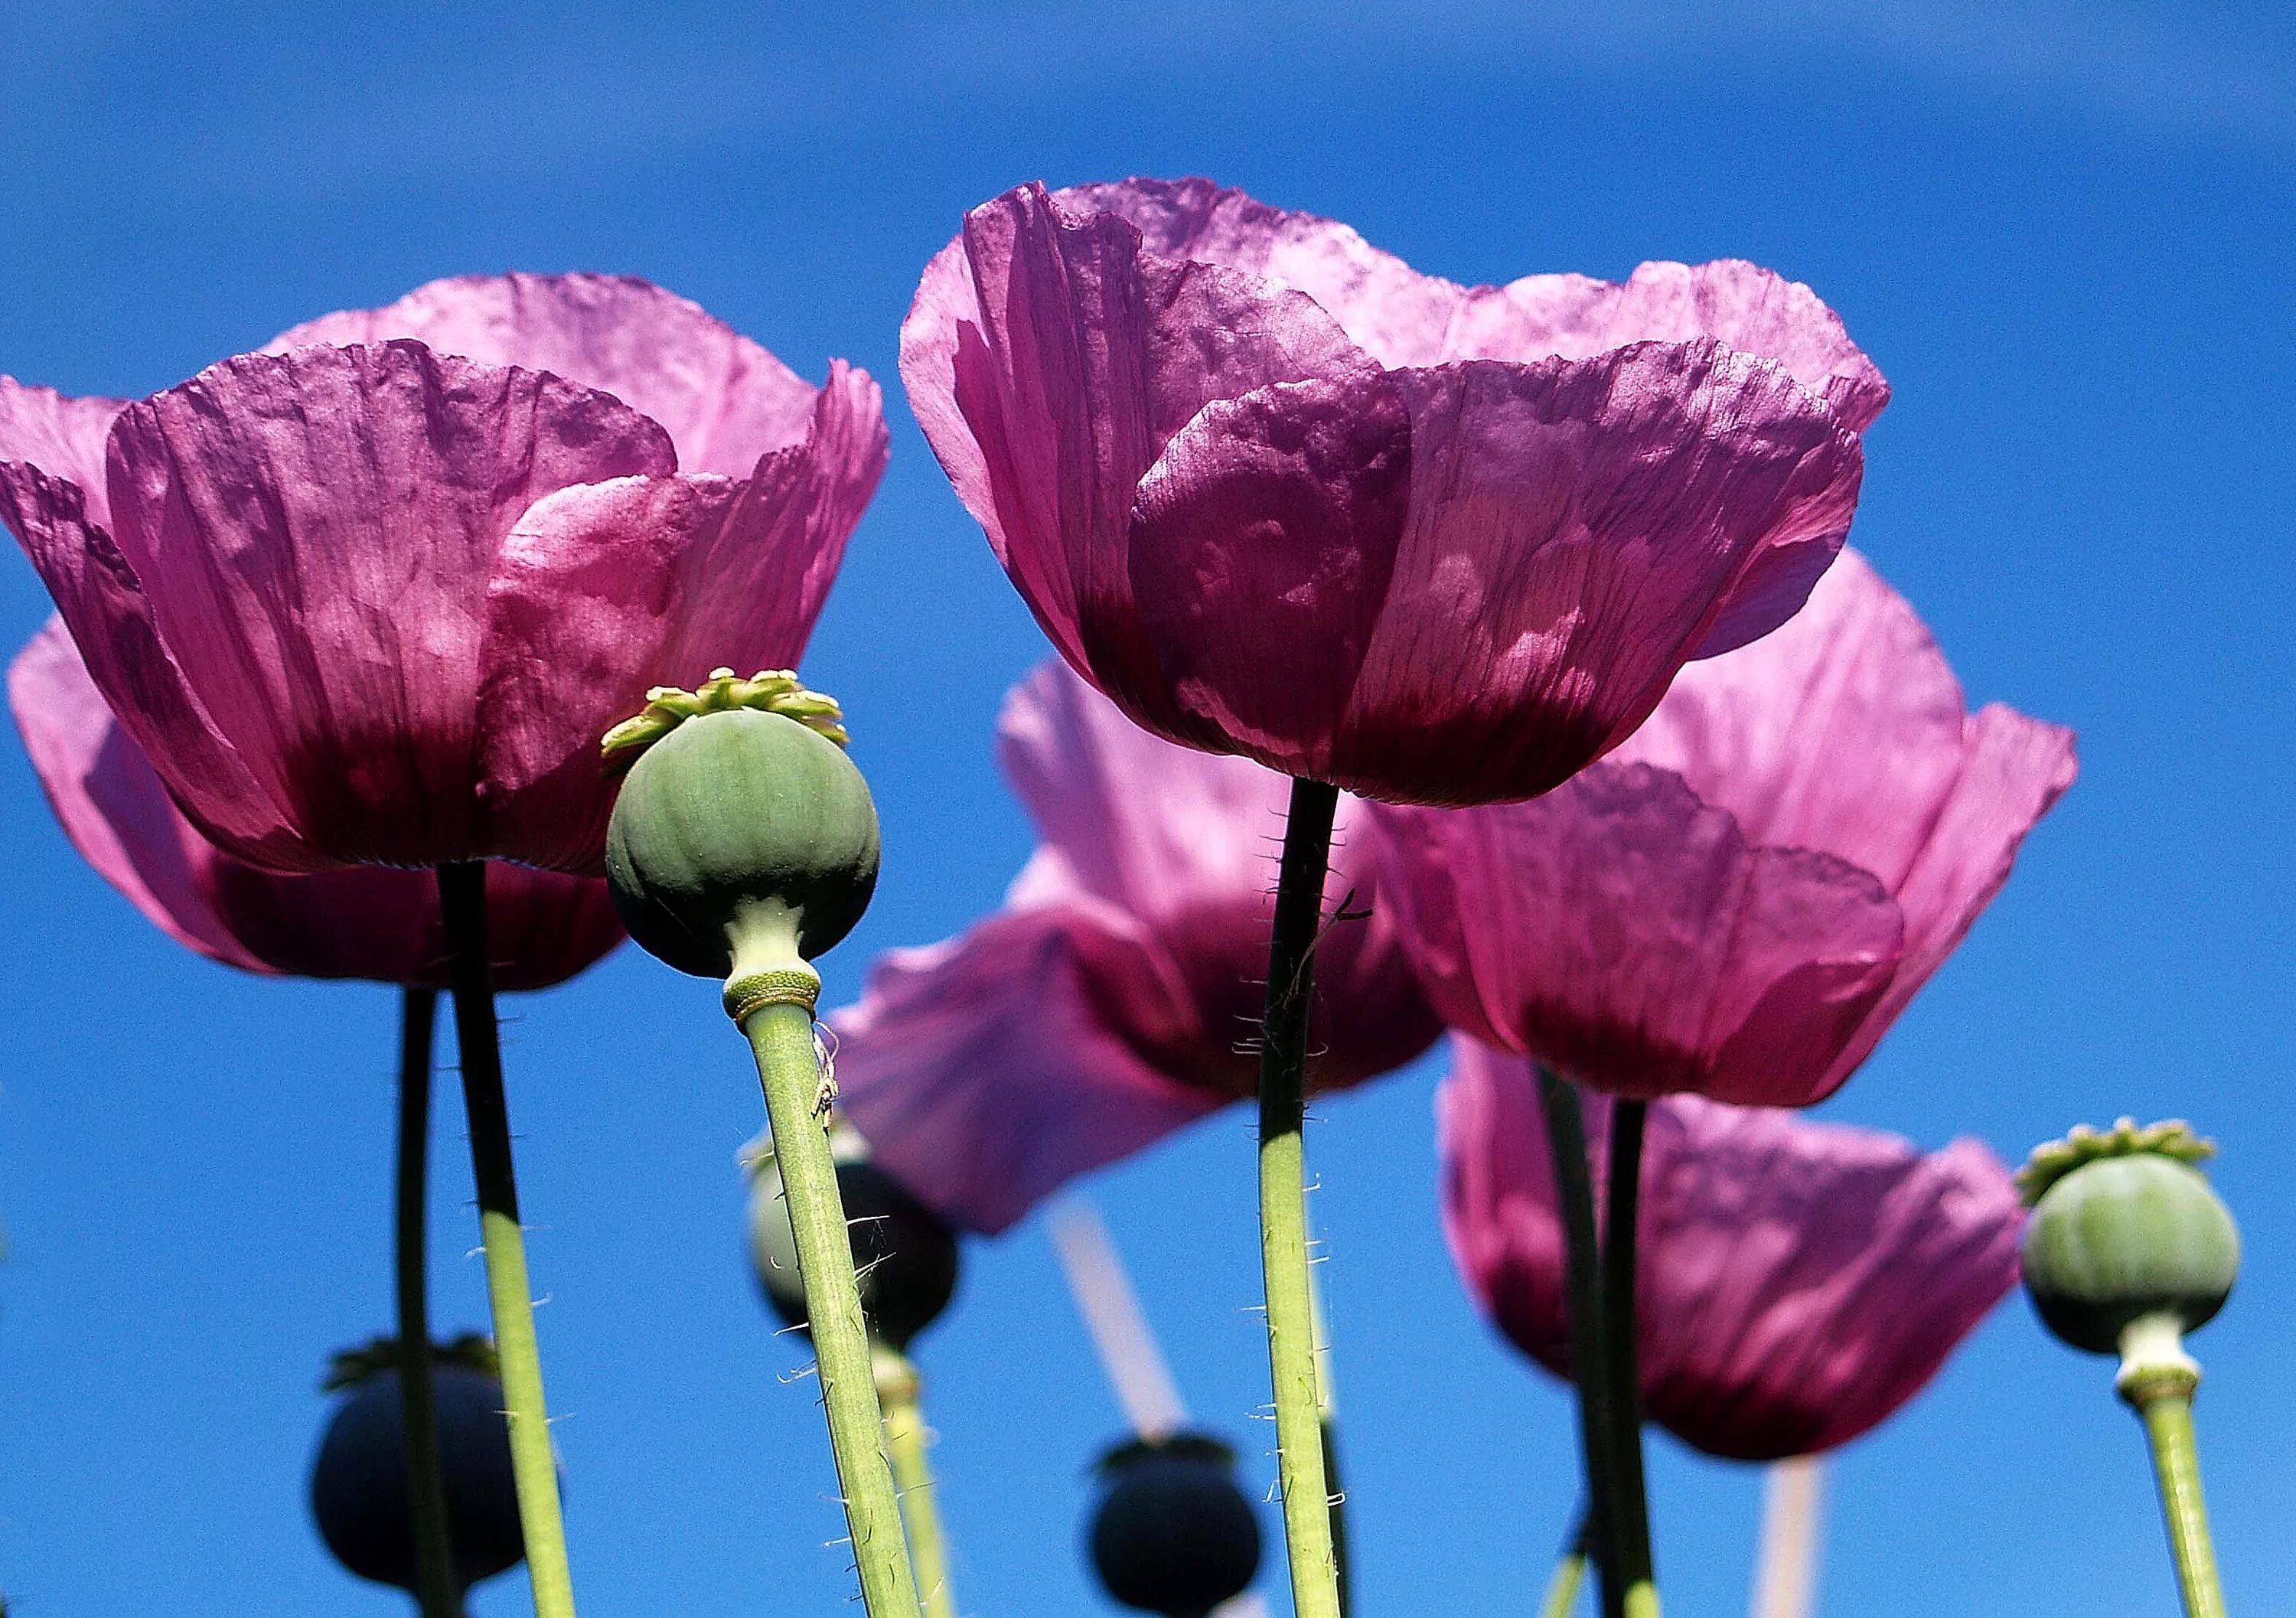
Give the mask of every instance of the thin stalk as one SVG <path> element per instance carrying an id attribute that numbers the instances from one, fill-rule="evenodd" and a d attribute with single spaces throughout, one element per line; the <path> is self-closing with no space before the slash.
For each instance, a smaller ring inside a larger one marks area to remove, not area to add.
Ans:
<path id="1" fill-rule="evenodd" d="M 1564 1078 L 1542 1065 L 1538 1070 L 1542 1108 L 1552 1155 L 1558 1204 L 1565 1240 L 1570 1362 L 1578 1396 L 1581 1446 L 1587 1486 L 1587 1521 L 1596 1561 L 1604 1618 L 1625 1618 L 1627 1586 L 1618 1576 L 1622 1563 L 1616 1547 L 1613 1513 L 1616 1491 L 1614 1430 L 1608 1388 L 1599 1242 L 1582 1110 L 1578 1093 Z"/>
<path id="2" fill-rule="evenodd" d="M 1639 1196 L 1646 1103 L 1620 1098 L 1611 1107 L 1607 1211 L 1602 1253 L 1603 1323 L 1614 1463 L 1614 1534 L 1620 1559 L 1618 1581 L 1626 1589 L 1628 1610 L 1638 1618 L 1655 1618 L 1658 1611 L 1646 1494 L 1636 1293 Z"/>
<path id="3" fill-rule="evenodd" d="M 2225 1609 L 2199 1473 L 2191 1386 L 2170 1387 L 2136 1400 L 2146 1430 L 2186 1618 L 2224 1618 Z"/>
<path id="4" fill-rule="evenodd" d="M 430 1359 L 427 1296 L 427 1165 L 437 990 L 408 986 L 402 998 L 395 1211 L 396 1284 L 403 1437 L 418 1600 L 422 1618 L 461 1618 L 462 1606 L 455 1579 Z"/>
<path id="5" fill-rule="evenodd" d="M 461 1067 L 495 1335 L 527 1563 L 537 1618 L 572 1618 L 575 1612 L 518 1203 L 490 973 L 483 864 L 442 866 L 437 872 L 450 971 Z"/>
<path id="6" fill-rule="evenodd" d="M 865 1607 L 870 1618 L 919 1618 L 920 1608 L 890 1465 L 845 1216 L 824 1125 L 826 1115 L 809 998 L 802 1003 L 775 998 L 743 1013 L 740 1023 L 756 1057 L 797 1250 L 822 1396 Z"/>
<path id="7" fill-rule="evenodd" d="M 1320 1281 L 1312 1267 L 1309 1274 L 1321 1442 L 1331 1507 L 1331 1528 L 1341 1618 L 1352 1618 L 1352 1589 L 1345 1485 L 1339 1456 L 1336 1403 L 1329 1361 L 1330 1334 Z"/>
<path id="8" fill-rule="evenodd" d="M 1749 1618 L 1810 1618 L 1815 1598 L 1823 1508 L 1824 1463 L 1818 1456 L 1799 1456 L 1775 1462 L 1767 1468 L 1755 1583 Z"/>
<path id="9" fill-rule="evenodd" d="M 1588 1512 L 1583 1507 L 1577 1522 L 1560 1554 L 1539 1609 L 1539 1618 L 1570 1618 L 1583 1584 L 1589 1552 L 1591 1521 Z"/>
<path id="10" fill-rule="evenodd" d="M 904 1354 L 882 1346 L 876 1351 L 875 1373 L 888 1454 L 907 1536 L 910 1557 L 925 1618 L 957 1618 L 934 1483 L 926 1449 L 926 1425 L 922 1413 L 922 1378 Z"/>
<path id="11" fill-rule="evenodd" d="M 1304 1163 L 1305 1067 L 1313 986 L 1313 949 L 1323 923 L 1322 899 L 1338 789 L 1324 783 L 1293 780 L 1275 899 L 1259 1079 L 1259 1186 L 1264 1278 L 1283 1506 L 1296 1618 L 1341 1618 L 1341 1606 L 1318 1400 L 1314 1313 L 1306 1230 Z"/>

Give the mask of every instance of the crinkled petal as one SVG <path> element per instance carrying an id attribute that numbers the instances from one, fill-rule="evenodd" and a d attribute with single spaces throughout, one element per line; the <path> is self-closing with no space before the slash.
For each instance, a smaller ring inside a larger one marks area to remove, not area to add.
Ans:
<path id="1" fill-rule="evenodd" d="M 1907 930 L 1903 962 L 1886 996 L 1873 1009 L 1835 1064 L 1827 1091 L 1846 1081 L 1917 992 L 1949 956 L 2005 883 L 2026 835 L 2068 790 L 2079 773 L 2074 733 L 1995 703 L 1968 718 L 1962 768 L 1949 797 L 1897 891 Z"/>
<path id="2" fill-rule="evenodd" d="M 1300 291 L 1314 300 L 1357 344 L 1382 365 L 1433 365 L 1458 356 L 1445 351 L 1445 335 L 1468 292 L 1449 280 L 1413 270 L 1405 261 L 1370 245 L 1351 227 L 1336 220 L 1277 209 L 1206 179 L 1193 177 L 1173 181 L 1140 178 L 1072 188 L 1054 194 L 1060 204 L 1119 214 L 1142 234 L 1144 251 L 1163 258 L 1214 264 Z"/>
<path id="3" fill-rule="evenodd" d="M 154 761 L 170 793 L 208 835 L 245 858 L 283 869 L 324 869 L 333 862 L 311 846 L 217 727 L 157 634 L 141 582 L 106 530 L 87 518 L 79 486 L 50 478 L 29 464 L 0 464 L 0 518 L 16 534 L 50 592 L 91 678 L 145 756 Z"/>
<path id="4" fill-rule="evenodd" d="M 104 468 L 105 446 L 111 424 L 125 403 L 103 398 L 66 396 L 43 387 L 24 384 L 0 374 L 0 462 L 19 462 L 37 467 L 51 479 L 75 484 L 84 495 L 88 520 L 100 526 L 109 523 Z"/>
<path id="5" fill-rule="evenodd" d="M 1471 289 L 1446 336 L 1440 359 L 1486 358 L 1527 361 L 1550 355 L 1578 359 L 1641 341 L 1684 342 L 1710 337 L 1734 349 L 1773 360 L 1828 404 L 1849 430 L 1861 432 L 1878 416 L 1890 397 L 1890 388 L 1876 366 L 1849 338 L 1841 320 L 1808 286 L 1743 260 L 1727 259 L 1693 266 L 1661 261 L 1643 264 L 1625 283 L 1608 283 L 1573 274 L 1526 276 L 1504 287 Z"/>
<path id="6" fill-rule="evenodd" d="M 988 1233 L 1003 1230 L 1068 1179 L 1131 1154 L 1223 1105 L 1228 1096 L 1189 1087 L 1154 1072 L 1111 1026 L 1086 988 L 1082 953 L 1119 948 L 1118 938 L 1078 908 L 1047 908 L 1000 914 L 942 945 L 890 953 L 872 972 L 863 1002 L 832 1017 L 842 1105 L 887 1170 L 953 1224 Z"/>
<path id="7" fill-rule="evenodd" d="M 369 867 L 299 876 L 267 873 L 218 854 L 205 870 L 209 899 L 238 940 L 274 970 L 307 977 L 358 979 L 446 990 L 450 974 L 434 872 Z M 488 935 L 494 987 L 502 992 L 546 988 L 570 978 L 611 951 L 624 937 L 604 882 L 491 861 L 487 864 Z"/>
<path id="8" fill-rule="evenodd" d="M 1684 1089 L 1747 1104 L 1800 1105 L 1813 1099 L 1834 1060 L 1890 986 L 1902 948 L 1903 921 L 1889 895 L 1871 875 L 1821 852 L 1751 847 L 1727 814 L 1701 802 L 1678 776 L 1644 766 L 1604 763 L 1539 801 L 1456 812 L 1375 805 L 1372 817 L 1388 908 L 1434 1004 L 1450 1023 L 1498 1046 L 1538 1058 L 1600 1089 L 1644 1097 Z"/>
<path id="9" fill-rule="evenodd" d="M 664 427 L 676 444 L 680 469 L 744 476 L 761 455 L 801 442 L 814 421 L 816 391 L 768 351 L 686 300 L 636 277 L 586 274 L 547 275 L 515 273 L 503 276 L 463 276 L 433 281 L 383 308 L 334 313 L 294 327 L 266 345 L 266 353 L 309 345 L 372 345 L 403 338 L 488 365 L 547 371 L 587 388 L 609 392 Z"/>
<path id="10" fill-rule="evenodd" d="M 1207 408 L 1173 439 L 1143 484 L 1133 520 L 1130 573 L 1148 635 L 1181 702 L 1232 747 L 1279 768 L 1398 801 L 1464 803 L 1529 797 L 1549 789 L 1632 733 L 1717 620 L 1762 552 L 1783 546 L 1839 546 L 1855 504 L 1863 463 L 1856 437 L 1777 366 L 1707 344 L 1641 346 L 1574 363 L 1475 364 L 1274 388 Z"/>
<path id="11" fill-rule="evenodd" d="M 1071 212 L 1030 185 L 973 210 L 958 243 L 932 261 L 903 333 L 902 370 L 922 426 L 1021 595 L 1062 654 L 1103 689 L 1159 729 L 1191 734 L 1194 727 L 1171 706 L 1132 606 L 1124 547 L 1134 489 L 1168 438 L 1207 402 L 1273 382 L 1370 371 L 1370 362 L 1309 299 L 1232 270 L 1143 255 L 1138 231 L 1114 213 Z"/>
<path id="12" fill-rule="evenodd" d="M 688 475 L 628 479 L 563 489 L 529 508 L 504 545 L 490 588 L 483 702 L 485 776 L 496 794 L 492 809 L 495 836 L 531 863 L 598 871 L 612 793 L 598 766 L 597 743 L 607 728 L 641 709 L 650 686 L 693 686 L 721 665 L 745 673 L 798 665 L 845 549 L 883 469 L 888 444 L 875 382 L 839 362 L 820 397 L 806 441 L 762 457 L 748 480 Z"/>
<path id="13" fill-rule="evenodd" d="M 91 865 L 161 931 L 201 955 L 250 971 L 446 988 L 448 972 L 433 874 L 373 868 L 294 875 L 259 869 L 223 852 L 195 829 L 175 805 L 149 762 L 111 715 L 60 620 L 52 620 L 20 654 L 8 673 L 12 707 L 36 771 L 67 834 Z M 604 883 L 496 863 L 488 865 L 489 941 L 498 990 L 534 989 L 562 981 L 598 959 L 623 937 Z"/>
<path id="14" fill-rule="evenodd" d="M 434 878 L 430 872 L 366 869 L 296 876 L 258 869 L 225 853 L 200 834 L 176 807 L 149 761 L 115 720 L 60 620 L 52 620 L 19 655 L 8 675 L 12 708 L 36 770 L 71 842 L 97 871 L 163 932 L 201 955 L 250 971 L 446 988 L 447 965 Z M 603 883 L 496 864 L 488 866 L 489 934 L 498 989 L 532 989 L 560 981 L 599 958 L 623 936 Z"/>
<path id="15" fill-rule="evenodd" d="M 1647 1414 L 1694 1447 L 1731 1458 L 1769 1459 L 1829 1450 L 1866 1432 L 1907 1402 L 2015 1282 L 2021 1213 L 2008 1171 L 1980 1144 L 1964 1139 L 1927 1157 L 1894 1136 L 1677 1096 L 1652 1105 L 1644 1147 L 1638 1243 L 1638 1342 Z M 1559 1375 L 1569 1374 L 1565 1264 L 1547 1145 L 1530 1065 L 1461 1038 L 1437 1103 L 1446 1236 L 1470 1287 L 1515 1344 Z M 1603 1172 L 1602 1108 L 1595 1108 L 1597 1177 Z"/>
<path id="16" fill-rule="evenodd" d="M 142 752 L 120 728 L 89 675 L 61 619 L 51 619 L 16 657 L 7 674 L 12 710 L 32 765 L 61 825 L 84 858 L 152 923 L 178 942 L 205 956 L 250 971 L 273 971 L 233 936 L 207 897 L 203 867 L 223 856 L 184 818 Z"/>
<path id="17" fill-rule="evenodd" d="M 523 852 L 489 837 L 479 719 L 488 579 L 505 535 L 539 497 L 570 485 L 675 471 L 674 449 L 660 427 L 617 400 L 541 373 L 488 368 L 397 341 L 376 348 L 302 348 L 284 356 L 240 356 L 124 412 L 112 430 L 110 484 L 119 550 L 149 595 L 154 628 L 213 723 L 264 790 L 334 863 L 417 866 Z M 91 659 L 91 669 L 123 712 L 128 706 Z"/>
<path id="18" fill-rule="evenodd" d="M 1060 855 L 1060 873 L 1079 891 L 1152 923 L 1203 895 L 1262 895 L 1269 889 L 1291 783 L 1249 760 L 1178 746 L 1140 727 L 1061 661 L 1041 665 L 1007 694 L 996 735 L 999 762 L 1048 848 Z M 1051 878 L 1041 861 L 1032 861 L 1037 891 L 1049 897 Z"/>
<path id="19" fill-rule="evenodd" d="M 1728 810 L 1753 842 L 1824 850 L 1873 873 L 1894 892 L 1905 881 L 1963 774 L 1964 694 L 1923 622 L 1860 555 L 1845 551 L 1800 614 L 1782 628 L 1742 651 L 1685 667 L 1653 714 L 1614 755 L 1676 771 L 1705 801 Z"/>
<path id="20" fill-rule="evenodd" d="M 1622 283 L 1573 275 L 1534 275 L 1503 287 L 1468 287 L 1417 271 L 1337 220 L 1280 209 L 1201 177 L 1171 181 L 1136 178 L 1054 193 L 1056 202 L 1120 214 L 1142 233 L 1144 251 L 1163 258 L 1208 261 L 1297 289 L 1310 296 L 1383 366 L 1431 366 L 1469 358 L 1529 363 L 1549 357 L 1584 358 L 1637 342 L 1715 339 L 1733 349 L 1773 360 L 1831 406 L 1849 429 L 1862 432 L 1890 398 L 1882 374 L 1849 337 L 1840 319 L 1808 287 L 1740 259 L 1703 264 L 1646 263 Z"/>

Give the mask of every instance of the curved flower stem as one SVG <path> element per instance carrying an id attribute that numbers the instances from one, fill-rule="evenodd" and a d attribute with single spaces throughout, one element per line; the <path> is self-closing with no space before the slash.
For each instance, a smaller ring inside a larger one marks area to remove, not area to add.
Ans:
<path id="1" fill-rule="evenodd" d="M 1582 1109 L 1577 1091 L 1560 1075 L 1541 1064 L 1538 1069 L 1541 1104 L 1553 1160 L 1558 1204 L 1565 1237 L 1570 1362 L 1578 1394 L 1581 1444 L 1587 1486 L 1587 1542 L 1595 1551 L 1605 1618 L 1621 1618 L 1628 1607 L 1614 1532 L 1615 1455 L 1603 1316 L 1603 1277 Z"/>
<path id="2" fill-rule="evenodd" d="M 2145 1426 L 2186 1618 L 2224 1618 L 2225 1610 L 2200 1478 L 2192 1405 L 2198 1376 L 2190 1373 L 2132 1379 L 2124 1394 L 2138 1409 Z"/>
<path id="3" fill-rule="evenodd" d="M 1561 1552 L 1539 1609 L 1539 1618 L 1570 1618 L 1583 1583 L 1589 1551 L 1591 1521 L 1587 1510 L 1582 1507 L 1578 1519 Z"/>
<path id="4" fill-rule="evenodd" d="M 752 1047 L 767 1105 L 775 1153 L 796 1243 L 819 1383 L 865 1608 L 871 1618 L 918 1618 L 920 1609 L 891 1473 L 843 1206 L 825 1128 L 829 1094 L 816 1048 L 812 1013 L 818 981 L 807 970 L 802 998 L 793 998 L 800 973 L 784 970 L 742 980 L 728 987 L 727 1000 Z M 761 997 L 753 987 L 767 978 L 776 980 Z"/>
<path id="5" fill-rule="evenodd" d="M 922 1414 L 922 1379 L 912 1362 L 898 1351 L 879 1344 L 874 1351 L 874 1373 L 890 1462 L 906 1531 L 909 1552 L 924 1618 L 955 1618 L 956 1608 L 950 1583 L 934 1482 L 926 1450 L 926 1425 Z"/>
<path id="6" fill-rule="evenodd" d="M 402 1002 L 395 1211 L 396 1284 L 401 1406 L 418 1603 L 423 1618 L 461 1618 L 462 1606 L 454 1579 L 447 1513 L 430 1364 L 427 1295 L 427 1165 L 437 990 L 409 986 L 404 990 Z"/>
<path id="7" fill-rule="evenodd" d="M 1606 1359 L 1605 1383 L 1611 1417 L 1614 1482 L 1613 1523 L 1619 1557 L 1618 1582 L 1625 1589 L 1627 1610 L 1636 1618 L 1655 1618 L 1658 1612 L 1645 1485 L 1636 1292 L 1639 1195 L 1646 1103 L 1620 1098 L 1611 1106 L 1607 1207 L 1602 1253 L 1602 1319 Z"/>
<path id="8" fill-rule="evenodd" d="M 572 1618 L 575 1611 L 565 1545 L 555 1462 L 550 1436 L 519 1210 L 491 980 L 482 863 L 440 866 L 437 874 L 450 970 L 462 1077 L 480 1219 L 496 1350 L 500 1369 L 526 1558 L 537 1618 Z"/>
<path id="9" fill-rule="evenodd" d="M 1321 782 L 1293 780 L 1275 899 L 1259 1077 L 1259 1187 L 1263 1263 L 1282 1497 L 1296 1618 L 1340 1618 L 1341 1607 L 1317 1390 L 1316 1337 L 1306 1231 L 1304 1166 L 1305 1066 L 1313 986 L 1314 947 L 1323 923 L 1322 900 L 1338 789 Z"/>

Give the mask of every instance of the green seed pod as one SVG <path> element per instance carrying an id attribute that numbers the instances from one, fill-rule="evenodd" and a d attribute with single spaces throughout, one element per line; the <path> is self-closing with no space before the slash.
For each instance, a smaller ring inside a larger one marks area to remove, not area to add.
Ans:
<path id="1" fill-rule="evenodd" d="M 2125 1118 L 2110 1132 L 2083 1129 L 2037 1151 L 2020 1179 L 2033 1209 L 2021 1250 L 2026 1288 L 2049 1331 L 2074 1348 L 2099 1354 L 2128 1353 L 2131 1327 L 2150 1321 L 2163 1336 L 2162 1351 L 2173 1353 L 2176 1336 L 2205 1324 L 2221 1310 L 2235 1282 L 2240 1259 L 2237 1229 L 2228 1210 L 2194 1164 L 2214 1152 L 2180 1122 L 2139 1128 Z"/>
<path id="2" fill-rule="evenodd" d="M 610 820 L 606 860 L 612 897 L 624 924 L 641 947 L 680 971 L 721 979 L 794 967 L 835 946 L 860 919 L 873 892 L 880 859 L 879 825 L 867 784 L 845 753 L 834 703 L 797 686 L 793 676 L 770 670 L 745 682 L 721 669 L 696 694 L 659 687 L 644 713 L 611 733 L 604 746 L 610 763 L 638 749 Z"/>

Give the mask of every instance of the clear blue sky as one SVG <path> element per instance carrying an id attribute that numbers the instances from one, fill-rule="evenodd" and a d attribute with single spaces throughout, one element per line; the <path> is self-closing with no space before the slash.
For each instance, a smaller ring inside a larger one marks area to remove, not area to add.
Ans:
<path id="1" fill-rule="evenodd" d="M 512 268 L 634 271 L 699 300 L 814 377 L 842 353 L 888 382 L 895 459 L 822 625 L 808 674 L 848 702 L 887 822 L 880 902 L 827 970 L 840 1001 L 875 949 L 941 937 L 995 902 L 1029 842 L 985 745 L 998 695 L 1043 647 L 899 403 L 894 342 L 918 269 L 968 206 L 1018 181 L 1203 171 L 1283 205 L 1339 216 L 1421 267 L 1468 280 L 1742 254 L 1816 285 L 1898 390 L 1873 435 L 1857 539 L 1930 619 L 1972 692 L 2080 728 L 2085 774 L 1975 935 L 1830 1111 L 1938 1142 L 1969 1130 L 2009 1157 L 2077 1120 L 2187 1113 L 2226 1146 L 2218 1177 L 2248 1232 L 2247 1278 L 2225 1318 L 2201 1338 L 2204 1453 L 2232 1603 L 2257 1614 L 2296 1601 L 2296 1407 L 2286 1375 L 2296 1227 L 2275 1164 L 2296 1134 L 2289 1011 L 2296 414 L 2296 26 L 2283 5 L 2030 0 L 1471 5 L 1456 0 L 870 6 L 71 4 L 0 12 L 0 369 L 76 391 L 146 392 L 319 311 L 380 303 L 436 275 Z M 299 1501 L 326 1353 L 386 1326 L 390 995 L 255 980 L 193 960 L 145 925 L 70 854 L 14 747 L 0 749 L 0 833 L 14 858 L 1 928 L 0 1582 L 29 1618 L 404 1612 L 334 1571 Z M 507 1060 L 583 1611 L 698 1617 L 851 1611 L 820 1421 L 743 1270 L 734 1151 L 760 1119 L 747 1057 L 703 985 L 627 950 L 575 986 L 516 1004 Z M 1574 1494 L 1565 1400 L 1496 1343 L 1464 1302 L 1436 1232 L 1427 1069 L 1322 1107 L 1314 1136 L 1365 1616 L 1527 1610 Z M 2047 1343 L 2013 1299 L 1908 1413 L 1841 1458 L 1823 1596 L 1837 1614 L 2161 1614 L 2172 1600 L 2136 1424 L 2110 1400 L 2110 1368 Z M 966 1613 L 1025 1618 L 1100 1611 L 1075 1550 L 1087 1458 L 1118 1424 L 1036 1224 L 973 1250 L 960 1304 L 923 1350 Z M 1246 1120 L 1229 1113 L 1096 1183 L 1193 1402 L 1267 1477 Z M 1757 1479 L 1659 1443 L 1653 1487 L 1670 1612 L 1742 1611 Z M 437 1314 L 450 1329 L 485 1318 L 459 1125 L 442 1112 Z M 0 556 L 0 641 L 18 645 L 47 611 L 30 568 Z M 479 1618 L 521 1611 L 513 1581 L 480 1595 Z"/>

